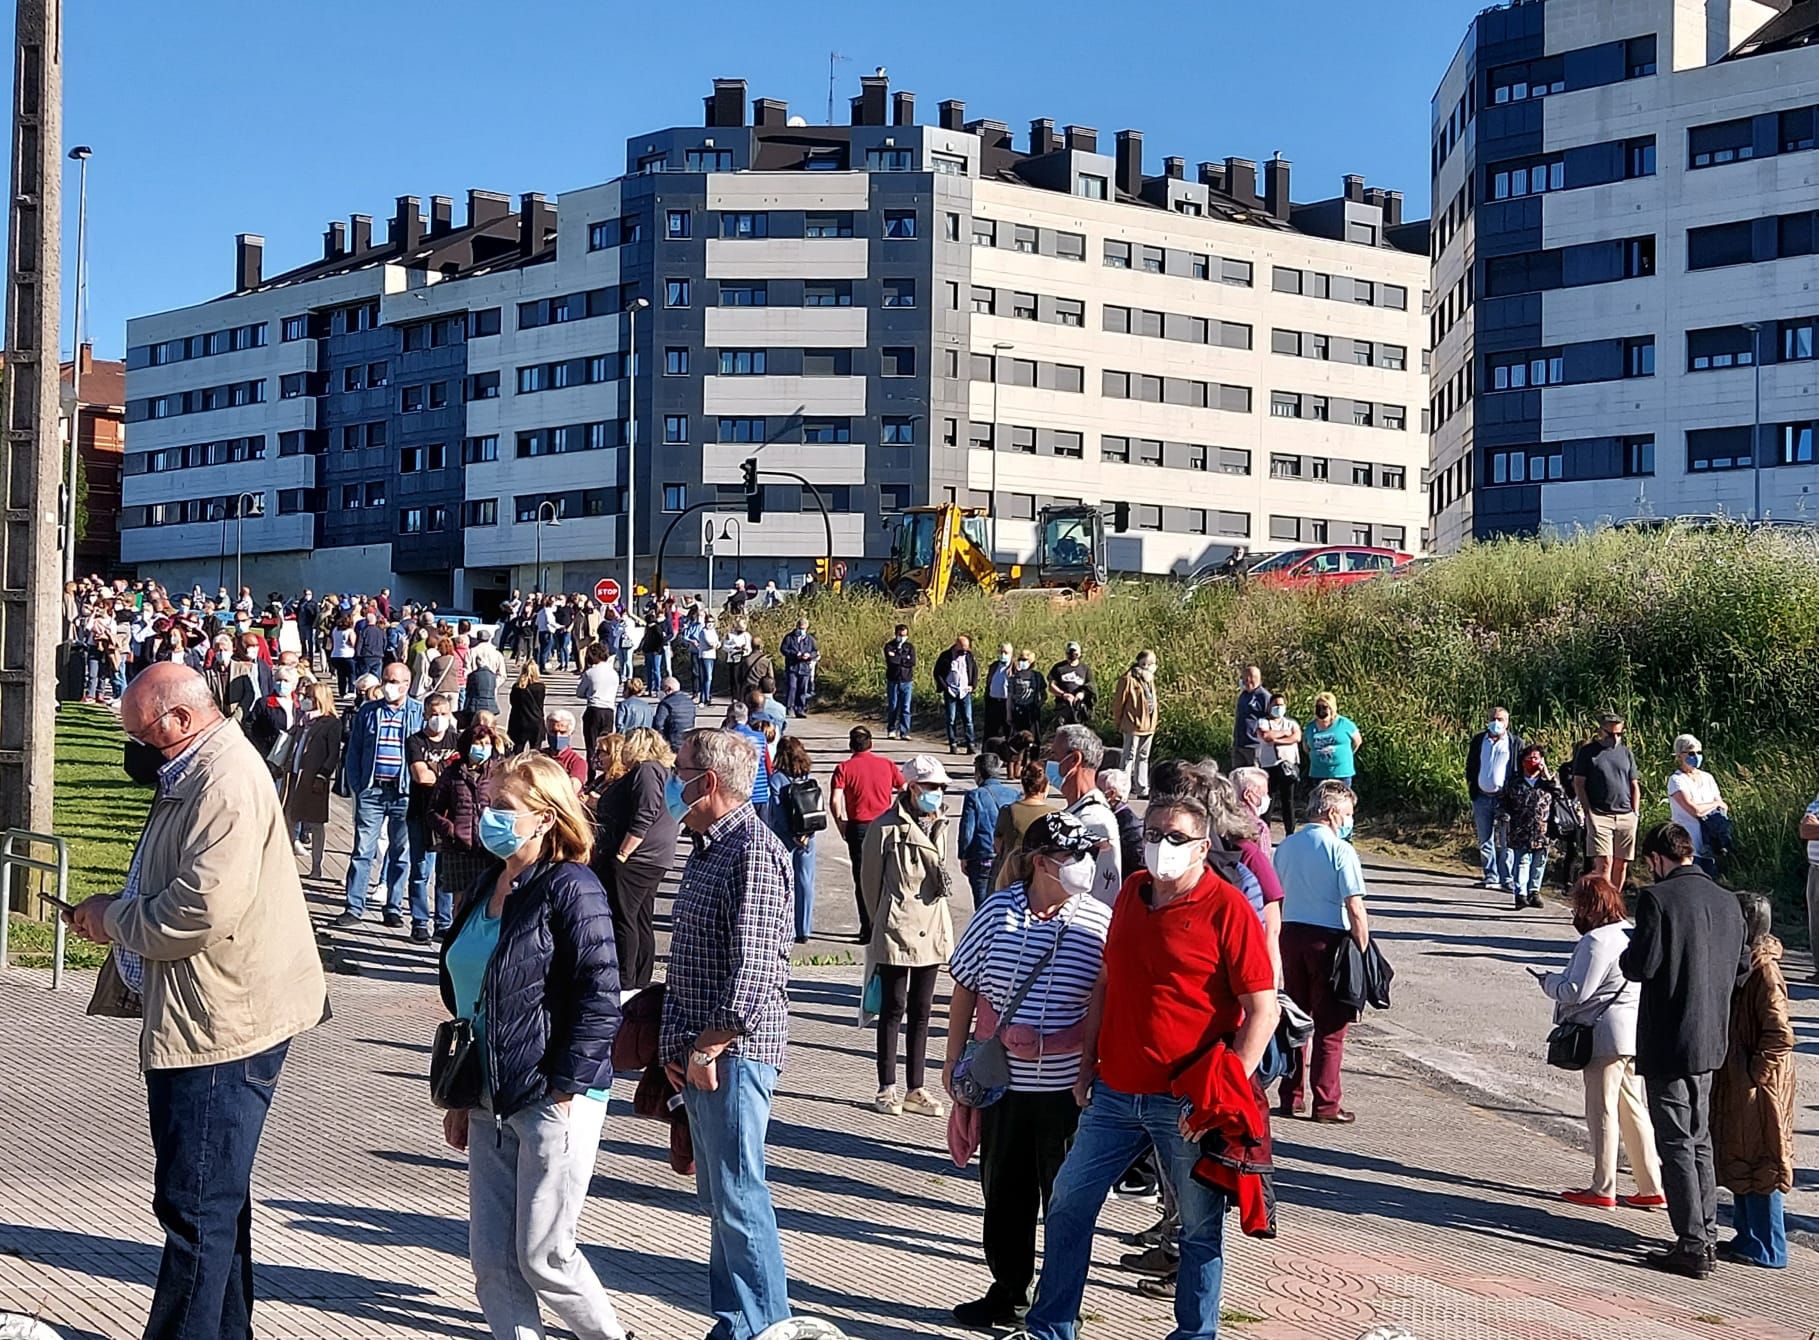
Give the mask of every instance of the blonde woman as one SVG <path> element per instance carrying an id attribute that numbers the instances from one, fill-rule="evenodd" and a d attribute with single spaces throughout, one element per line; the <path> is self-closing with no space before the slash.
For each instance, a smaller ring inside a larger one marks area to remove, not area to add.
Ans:
<path id="1" fill-rule="evenodd" d="M 337 717 L 335 691 L 325 682 L 313 681 L 298 692 L 304 715 L 291 750 L 289 780 L 284 803 L 285 820 L 293 827 L 295 853 L 311 857 L 310 878 L 321 878 L 332 783 L 342 748 L 342 724 Z"/>
<path id="2" fill-rule="evenodd" d="M 543 747 L 545 736 L 544 722 L 546 689 L 535 661 L 527 660 L 522 666 L 509 696 L 508 734 L 514 740 L 516 752 L 536 752 Z"/>
<path id="3" fill-rule="evenodd" d="M 480 880 L 458 913 L 442 952 L 441 991 L 450 1013 L 474 1021 L 483 1067 L 481 1106 L 445 1113 L 445 1137 L 452 1148 L 469 1152 L 470 1252 L 479 1304 L 495 1340 L 543 1333 L 542 1306 L 580 1337 L 623 1340 L 625 1331 L 593 1268 L 576 1246 L 576 1229 L 593 1173 L 612 1079 L 611 1052 L 621 1017 L 617 959 L 606 893 L 588 864 L 594 839 L 567 773 L 546 755 L 524 753 L 500 764 L 496 790 L 478 822 L 482 844 L 501 865 L 494 880 Z"/>
<path id="4" fill-rule="evenodd" d="M 602 792 L 596 807 L 598 822 L 595 867 L 605 885 L 613 917 L 622 986 L 631 991 L 649 985 L 654 968 L 655 951 L 653 909 L 658 887 L 673 863 L 680 828 L 665 803 L 664 794 L 675 758 L 663 736 L 647 726 L 630 732 L 620 740 L 616 760 L 617 773 Z"/>
<path id="5" fill-rule="evenodd" d="M 1331 780 L 1340 782 L 1352 789 L 1356 771 L 1355 754 L 1362 744 L 1362 737 L 1356 725 L 1348 718 L 1339 714 L 1335 696 L 1327 691 L 1315 696 L 1313 719 L 1303 734 L 1310 761 L 1309 778 L 1314 783 Z"/>

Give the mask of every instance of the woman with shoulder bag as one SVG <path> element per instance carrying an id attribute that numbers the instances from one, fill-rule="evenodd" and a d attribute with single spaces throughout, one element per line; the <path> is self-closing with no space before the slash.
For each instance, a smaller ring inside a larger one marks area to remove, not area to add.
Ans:
<path id="1" fill-rule="evenodd" d="M 1633 924 L 1627 919 L 1621 895 L 1607 879 L 1590 874 L 1580 879 L 1571 890 L 1575 927 L 1581 935 L 1566 970 L 1556 973 L 1533 972 L 1542 990 L 1556 1002 L 1556 1030 L 1573 1025 L 1590 1029 L 1589 1062 L 1582 1070 L 1588 1131 L 1594 1159 L 1593 1181 L 1587 1189 L 1562 1191 L 1562 1199 L 1593 1208 L 1614 1208 L 1618 1203 L 1616 1184 L 1619 1133 L 1630 1161 L 1637 1188 L 1636 1194 L 1622 1197 L 1622 1203 L 1635 1208 L 1663 1208 L 1660 1164 L 1643 1088 L 1634 1066 L 1640 986 L 1624 978 L 1618 962 L 1628 945 Z M 1575 1050 L 1558 1043 L 1549 1043 L 1552 1050 Z"/>
<path id="2" fill-rule="evenodd" d="M 816 864 L 816 830 L 801 827 L 798 817 L 801 812 L 798 802 L 807 792 L 807 788 L 792 801 L 790 793 L 797 785 L 812 784 L 812 760 L 807 748 L 799 738 L 790 735 L 782 741 L 776 752 L 774 772 L 778 789 L 774 811 L 778 818 L 778 835 L 790 852 L 794 878 L 794 937 L 797 944 L 807 943 L 812 935 Z M 824 811 L 821 824 L 827 824 Z"/>
<path id="3" fill-rule="evenodd" d="M 984 1197 L 983 1248 L 993 1282 L 984 1297 L 954 1307 L 954 1320 L 966 1326 L 1015 1325 L 1027 1307 L 1035 1270 L 1037 1220 L 1072 1139 L 1081 1111 L 1073 1093 L 1080 1071 L 1088 1008 L 1101 967 L 1112 910 L 1091 895 L 1096 839 L 1074 815 L 1057 812 L 1038 817 L 1024 832 L 1022 847 L 1007 863 L 1014 880 L 982 902 L 955 949 L 948 966 L 953 978 L 943 1082 L 952 1097 L 955 1071 L 969 1040 L 998 1039 L 1008 1057 L 1009 1084 L 1002 1096 L 982 1109 L 956 1108 L 949 1138 L 976 1113 Z M 964 1144 L 953 1150 L 959 1163 Z"/>
<path id="4" fill-rule="evenodd" d="M 297 730 L 290 757 L 289 785 L 284 803 L 285 820 L 293 828 L 295 852 L 300 856 L 307 852 L 311 859 L 310 878 L 321 878 L 327 822 L 330 816 L 330 794 L 342 747 L 342 728 L 336 713 L 334 690 L 324 681 L 314 681 L 301 692 L 302 704 L 308 714 Z"/>
<path id="5" fill-rule="evenodd" d="M 612 1050 L 621 1015 L 617 960 L 606 893 L 587 863 L 594 842 L 567 772 L 544 755 L 526 754 L 503 762 L 493 803 L 480 815 L 480 840 L 502 867 L 470 890 L 443 946 L 440 977 L 442 997 L 451 1014 L 471 1025 L 474 1093 L 445 1094 L 446 1101 L 472 1100 L 444 1114 L 445 1138 L 452 1148 L 469 1152 L 470 1252 L 478 1300 L 494 1340 L 542 1334 L 541 1304 L 580 1337 L 621 1340 L 627 1335 L 593 1268 L 577 1247 L 576 1230 L 592 1178 L 612 1079 Z"/>
<path id="6" fill-rule="evenodd" d="M 546 689 L 535 661 L 527 660 L 522 665 L 509 695 L 508 734 L 514 743 L 514 752 L 539 752 L 545 743 L 545 707 Z"/>

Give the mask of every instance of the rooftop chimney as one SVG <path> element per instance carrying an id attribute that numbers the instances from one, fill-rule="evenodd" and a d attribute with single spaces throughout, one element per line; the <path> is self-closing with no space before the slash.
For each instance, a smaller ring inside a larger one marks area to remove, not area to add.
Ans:
<path id="1" fill-rule="evenodd" d="M 323 259 L 332 260 L 340 258 L 346 254 L 347 246 L 347 226 L 344 222 L 337 220 L 330 223 L 324 233 L 324 248 Z"/>
<path id="2" fill-rule="evenodd" d="M 1055 151 L 1061 146 L 1055 131 L 1054 121 L 1050 118 L 1037 118 L 1030 121 L 1029 136 L 1029 153 L 1033 156 L 1044 155 Z"/>
<path id="3" fill-rule="evenodd" d="M 93 344 L 85 340 L 78 351 L 77 358 L 81 373 L 86 376 L 93 372 Z"/>
<path id="4" fill-rule="evenodd" d="M 953 131 L 963 131 L 965 118 L 965 101 L 954 99 L 947 99 L 938 103 L 938 116 L 939 126 L 943 129 Z"/>
<path id="5" fill-rule="evenodd" d="M 1142 133 L 1136 130 L 1127 129 L 1116 132 L 1116 184 L 1118 190 L 1134 198 L 1141 194 L 1143 175 L 1142 168 L 1143 150 Z"/>
<path id="6" fill-rule="evenodd" d="M 354 255 L 362 254 L 371 249 L 373 217 L 369 215 L 355 214 L 351 216 L 350 241 L 350 253 Z"/>
<path id="7" fill-rule="evenodd" d="M 1344 198 L 1349 201 L 1362 203 L 1364 198 L 1365 182 L 1362 176 L 1354 174 L 1348 174 L 1343 177 Z"/>
<path id="8" fill-rule="evenodd" d="M 1384 212 L 1384 223 L 1386 227 L 1395 227 L 1402 225 L 1404 198 L 1402 192 L 1388 189 L 1385 193 Z"/>
<path id="9" fill-rule="evenodd" d="M 964 127 L 968 132 L 976 134 L 984 147 L 1003 149 L 1008 151 L 1011 147 L 1011 137 L 1009 128 L 1006 123 L 994 119 L 980 118 L 969 123 Z"/>
<path id="10" fill-rule="evenodd" d="M 1242 205 L 1257 207 L 1261 205 L 1257 189 L 1257 166 L 1254 160 L 1228 156 L 1225 161 L 1226 173 L 1226 193 L 1236 202 Z"/>
<path id="11" fill-rule="evenodd" d="M 511 213 L 510 197 L 501 193 L 475 189 L 467 191 L 467 227 L 479 227 L 501 221 Z"/>
<path id="12" fill-rule="evenodd" d="M 747 87 L 745 80 L 716 78 L 713 82 L 713 92 L 707 103 L 708 111 L 707 125 L 711 127 L 738 127 L 744 125 Z"/>
<path id="13" fill-rule="evenodd" d="M 396 197 L 394 215 L 388 222 L 387 241 L 392 245 L 407 253 L 415 251 L 422 241 L 423 225 L 418 198 L 413 195 Z"/>
<path id="14" fill-rule="evenodd" d="M 1200 183 L 1224 194 L 1226 187 L 1226 171 L 1223 165 L 1209 161 L 1202 161 L 1197 166 L 1197 178 Z"/>
<path id="15" fill-rule="evenodd" d="M 754 117 L 754 125 L 760 127 L 782 127 L 787 124 L 788 106 L 787 101 L 768 98 L 756 99 L 753 105 Z"/>
<path id="16" fill-rule="evenodd" d="M 1381 209 L 1385 202 L 1385 193 L 1383 188 L 1367 187 L 1363 197 L 1366 204 Z"/>
<path id="17" fill-rule="evenodd" d="M 430 223 L 429 236 L 434 237 L 446 234 L 452 230 L 452 200 L 449 196 L 433 195 L 430 199 Z"/>
<path id="18" fill-rule="evenodd" d="M 1093 153 L 1097 153 L 1097 133 L 1095 128 L 1072 125 L 1067 125 L 1064 131 L 1066 148 L 1071 151 L 1075 151 Z"/>
<path id="19" fill-rule="evenodd" d="M 1164 173 L 1166 178 L 1179 181 L 1185 179 L 1185 158 L 1178 156 L 1169 156 L 1164 158 Z"/>
<path id="20" fill-rule="evenodd" d="M 852 123 L 856 125 L 881 126 L 886 124 L 886 109 L 888 81 L 881 67 L 875 74 L 860 77 L 861 92 L 852 102 Z"/>
<path id="21" fill-rule="evenodd" d="M 241 234 L 236 237 L 235 292 L 244 292 L 258 287 L 262 280 L 262 261 L 264 240 L 261 235 Z"/>
<path id="22" fill-rule="evenodd" d="M 1289 220 L 1291 215 L 1290 186 L 1291 163 L 1277 154 L 1264 164 L 1265 194 L 1265 207 L 1270 215 L 1285 222 Z"/>
<path id="23" fill-rule="evenodd" d="M 520 197 L 519 214 L 519 250 L 521 256 L 529 257 L 537 253 L 544 244 L 546 236 L 555 225 L 555 209 L 548 202 L 545 196 L 539 193 L 525 193 Z"/>
<path id="24" fill-rule="evenodd" d="M 915 96 L 913 92 L 901 91 L 894 94 L 892 100 L 893 107 L 892 118 L 893 124 L 899 126 L 913 126 L 915 122 Z"/>

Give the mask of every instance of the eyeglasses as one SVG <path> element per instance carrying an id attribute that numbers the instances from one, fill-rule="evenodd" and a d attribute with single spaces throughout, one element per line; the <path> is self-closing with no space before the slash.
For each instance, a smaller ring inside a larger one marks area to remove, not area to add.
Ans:
<path id="1" fill-rule="evenodd" d="M 1154 828 L 1145 828 L 1142 833 L 1143 841 L 1179 847 L 1202 840 L 1201 836 Z"/>

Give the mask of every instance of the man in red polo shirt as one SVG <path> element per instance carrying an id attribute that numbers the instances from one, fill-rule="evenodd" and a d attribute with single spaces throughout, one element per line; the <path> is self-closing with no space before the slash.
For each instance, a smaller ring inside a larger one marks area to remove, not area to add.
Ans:
<path id="1" fill-rule="evenodd" d="M 1277 1023 L 1275 976 L 1259 920 L 1242 893 L 1208 867 L 1209 815 L 1201 800 L 1183 795 L 1157 795 L 1144 818 L 1144 870 L 1124 883 L 1112 914 L 1096 1008 L 1089 1012 L 1087 1045 L 1077 1095 L 1085 1106 L 1073 1145 L 1057 1178 L 1046 1218 L 1044 1261 L 1040 1284 L 1025 1325 L 1030 1340 L 1074 1340 L 1098 1214 L 1115 1180 L 1152 1143 L 1177 1195 L 1182 1221 L 1172 1340 L 1204 1340 L 1217 1334 L 1223 1276 L 1224 1193 L 1192 1178 L 1200 1147 L 1180 1132 L 1181 1105 L 1169 1090 L 1176 1074 L 1223 1040 L 1253 1075 Z"/>
<path id="2" fill-rule="evenodd" d="M 868 728 L 855 726 L 849 734 L 850 757 L 836 766 L 830 783 L 832 816 L 847 844 L 853 873 L 859 922 L 858 944 L 869 944 L 873 925 L 865 904 L 857 889 L 864 836 L 871 823 L 890 808 L 905 782 L 896 764 L 873 751 L 873 738 Z"/>

